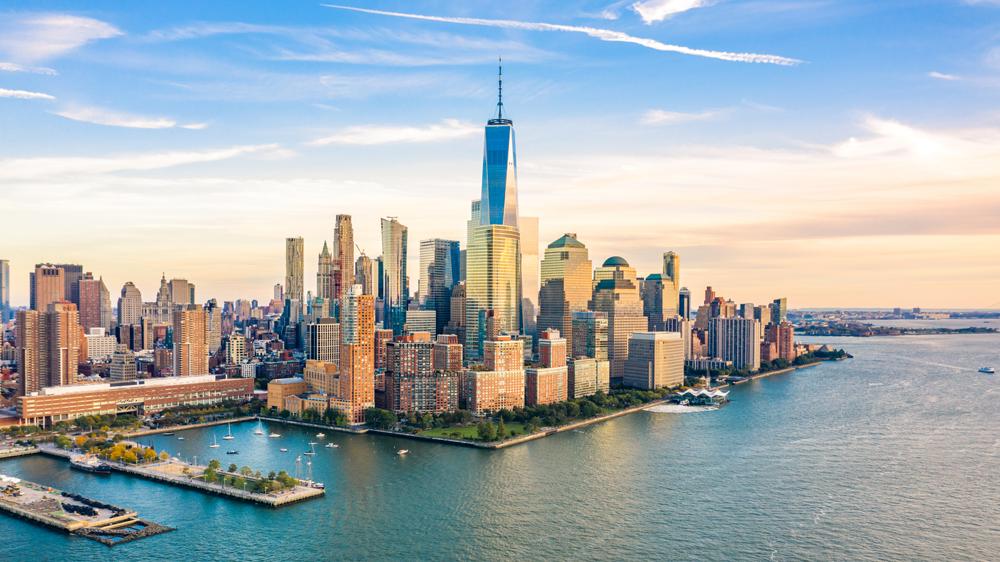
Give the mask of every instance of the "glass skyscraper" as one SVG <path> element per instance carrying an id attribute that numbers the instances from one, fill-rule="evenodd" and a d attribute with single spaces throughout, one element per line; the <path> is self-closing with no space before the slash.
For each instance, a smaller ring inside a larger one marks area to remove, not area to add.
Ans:
<path id="1" fill-rule="evenodd" d="M 480 225 L 497 225 L 518 226 L 517 181 L 515 135 L 512 120 L 503 117 L 502 88 L 502 73 L 497 107 L 497 117 L 489 120 L 485 131 L 482 182 Z"/>
<path id="2" fill-rule="evenodd" d="M 407 228 L 394 217 L 389 217 L 381 220 L 383 270 L 382 275 L 382 285 L 385 327 L 393 329 L 395 335 L 402 335 L 405 322 L 405 311 L 407 307 L 409 294 L 407 271 Z"/>

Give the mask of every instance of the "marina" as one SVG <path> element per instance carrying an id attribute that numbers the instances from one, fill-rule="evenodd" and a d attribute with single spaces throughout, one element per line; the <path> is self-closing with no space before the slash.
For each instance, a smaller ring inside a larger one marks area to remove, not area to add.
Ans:
<path id="1" fill-rule="evenodd" d="M 112 546 L 171 531 L 175 529 L 140 519 L 135 511 L 130 510 L 14 477 L 0 475 L 0 510 L 42 525 L 84 537 Z"/>

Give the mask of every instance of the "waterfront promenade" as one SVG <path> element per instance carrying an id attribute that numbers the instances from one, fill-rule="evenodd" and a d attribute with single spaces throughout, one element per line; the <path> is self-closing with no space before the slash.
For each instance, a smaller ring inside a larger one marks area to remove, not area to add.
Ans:
<path id="1" fill-rule="evenodd" d="M 255 420 L 256 416 L 242 416 L 244 417 L 221 419 L 202 423 L 186 425 L 180 425 L 161 428 L 149 429 L 142 429 L 120 433 L 126 437 L 138 437 L 158 434 L 178 432 L 181 431 L 208 427 Z"/>
<path id="2" fill-rule="evenodd" d="M 277 492 L 260 493 L 209 482 L 199 479 L 208 467 L 184 462 L 176 458 L 171 458 L 165 461 L 158 461 L 141 465 L 134 465 L 112 462 L 105 462 L 112 470 L 177 486 L 185 487 L 216 495 L 225 496 L 273 507 L 278 507 L 325 495 L 325 489 L 300 484 L 290 489 Z M 48 444 L 39 445 L 39 452 L 54 457 L 68 459 L 72 457 L 73 453 Z M 229 476 L 238 476 L 219 470 L 217 474 Z"/>

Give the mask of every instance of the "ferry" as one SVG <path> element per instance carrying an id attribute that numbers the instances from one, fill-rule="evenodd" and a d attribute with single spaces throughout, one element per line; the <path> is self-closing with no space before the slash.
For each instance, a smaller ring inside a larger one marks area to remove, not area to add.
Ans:
<path id="1" fill-rule="evenodd" d="M 995 369 L 991 367 L 983 367 L 979 369 L 979 373 L 988 374 L 995 374 Z"/>
<path id="2" fill-rule="evenodd" d="M 73 457 L 70 460 L 71 468 L 96 474 L 107 475 L 111 474 L 111 467 L 95 457 L 82 455 Z"/>

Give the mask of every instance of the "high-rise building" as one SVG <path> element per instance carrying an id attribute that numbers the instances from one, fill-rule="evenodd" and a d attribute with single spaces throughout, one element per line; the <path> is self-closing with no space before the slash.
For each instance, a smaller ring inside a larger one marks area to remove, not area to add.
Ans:
<path id="1" fill-rule="evenodd" d="M 83 278 L 84 274 L 83 266 L 78 264 L 56 264 L 53 266 L 63 270 L 64 292 L 65 300 L 77 305 L 79 311 L 79 281 Z"/>
<path id="2" fill-rule="evenodd" d="M 316 294 L 318 298 L 327 299 L 332 298 L 333 282 L 333 265 L 332 256 L 329 250 L 327 242 L 325 240 L 322 250 L 318 257 Z"/>
<path id="3" fill-rule="evenodd" d="M 521 327 L 521 292 L 520 241 L 518 228 L 506 225 L 485 225 L 474 228 L 472 241 L 467 252 L 466 310 L 466 333 L 465 348 L 467 356 L 474 358 L 481 357 L 481 343 L 484 339 L 484 321 L 487 311 L 491 311 L 503 333 L 518 333 Z"/>
<path id="4" fill-rule="evenodd" d="M 76 305 L 65 301 L 49 303 L 45 312 L 30 310 L 18 311 L 15 333 L 19 371 L 19 391 L 21 395 L 38 391 L 45 387 L 75 384 L 81 358 L 85 355 L 85 343 Z"/>
<path id="5" fill-rule="evenodd" d="M 110 331 L 112 324 L 112 311 L 109 291 L 101 278 L 95 279 L 92 274 L 88 272 L 77 282 L 77 289 L 79 300 L 79 311 L 81 324 L 85 330 L 97 327 Z"/>
<path id="6" fill-rule="evenodd" d="M 574 399 L 593 395 L 599 391 L 606 393 L 610 391 L 610 366 L 607 360 L 599 360 L 588 357 L 577 357 L 568 362 L 567 395 L 569 399 Z"/>
<path id="7" fill-rule="evenodd" d="M 418 332 L 425 332 L 433 336 L 437 335 L 436 311 L 432 310 L 422 310 L 413 308 L 409 308 L 405 312 L 404 333 L 408 334 Z"/>
<path id="8" fill-rule="evenodd" d="M 607 361 L 609 356 L 608 351 L 608 313 L 599 311 L 581 311 L 572 313 L 572 330 L 575 335 L 572 341 L 572 356 L 593 358 L 599 361 Z"/>
<path id="9" fill-rule="evenodd" d="M 659 273 L 648 275 L 642 282 L 641 294 L 643 305 L 643 314 L 647 317 L 648 331 L 665 331 L 668 322 L 676 317 L 676 309 L 669 309 L 669 303 L 671 296 L 671 290 L 669 281 L 665 281 Z"/>
<path id="10" fill-rule="evenodd" d="M 385 387 L 387 408 L 399 412 L 443 412 L 455 410 L 458 406 L 458 382 L 459 374 L 455 372 L 435 372 L 433 357 L 434 344 L 428 341 L 422 341 L 412 336 L 402 336 L 387 344 L 386 359 Z"/>
<path id="11" fill-rule="evenodd" d="M 117 345 L 112 355 L 110 366 L 110 379 L 113 382 L 130 381 L 137 379 L 137 371 L 135 354 L 126 345 Z"/>
<path id="12" fill-rule="evenodd" d="M 734 367 L 741 370 L 755 371 L 760 368 L 761 330 L 760 323 L 753 319 L 739 318 L 713 318 L 709 321 L 708 332 L 708 347 L 710 356 L 732 362 Z"/>
<path id="13" fill-rule="evenodd" d="M 548 245 L 541 263 L 541 286 L 538 300 L 539 304 L 538 327 L 539 331 L 551 328 L 558 330 L 567 341 L 570 349 L 574 349 L 574 340 L 572 324 L 573 312 L 587 311 L 588 303 L 592 296 L 592 263 L 588 256 L 587 248 L 578 241 L 574 233 L 567 233 Z"/>
<path id="14" fill-rule="evenodd" d="M 665 285 L 664 308 L 664 315 L 667 317 L 676 317 L 679 313 L 680 287 L 680 259 L 678 254 L 672 251 L 668 251 L 663 254 L 663 262 L 662 279 Z"/>
<path id="15" fill-rule="evenodd" d="M 679 308 L 678 313 L 682 318 L 687 319 L 691 317 L 691 295 L 690 290 L 685 287 L 682 287 L 679 292 Z"/>
<path id="16" fill-rule="evenodd" d="M 247 340 L 243 335 L 234 333 L 228 336 L 226 345 L 227 363 L 237 365 L 241 364 L 248 359 L 249 355 L 247 345 Z"/>
<path id="17" fill-rule="evenodd" d="M 460 372 L 463 366 L 463 347 L 457 335 L 451 334 L 440 334 L 434 343 L 433 356 L 433 368 L 438 371 L 456 372 Z"/>
<path id="18" fill-rule="evenodd" d="M 304 239 L 300 237 L 286 238 L 286 262 L 285 285 L 285 296 L 286 300 L 290 299 L 296 301 L 300 307 L 304 301 Z"/>
<path id="19" fill-rule="evenodd" d="M 49 264 L 36 264 L 34 271 L 30 275 L 30 309 L 46 313 L 49 304 L 68 300 L 65 282 L 65 273 L 62 268 Z"/>
<path id="20" fill-rule="evenodd" d="M 374 268 L 376 263 L 368 256 L 363 253 L 357 258 L 355 265 L 355 283 L 362 285 L 363 294 L 367 294 L 374 295 L 378 288 L 377 273 Z"/>
<path id="21" fill-rule="evenodd" d="M 460 281 L 465 282 L 467 278 L 467 250 L 472 241 L 473 233 L 473 229 L 481 225 L 481 200 L 473 200 L 470 206 L 470 217 L 467 223 L 466 242 L 465 249 L 461 250 L 460 256 L 461 266 L 461 270 Z"/>
<path id="22" fill-rule="evenodd" d="M 187 280 L 175 278 L 169 281 L 169 286 L 170 302 L 175 305 L 192 305 L 196 304 L 195 293 L 195 285 Z"/>
<path id="23" fill-rule="evenodd" d="M 397 336 L 402 334 L 409 294 L 407 270 L 407 228 L 394 217 L 388 217 L 381 220 L 383 294 L 385 326 L 391 328 Z"/>
<path id="24" fill-rule="evenodd" d="M 85 329 L 84 340 L 88 358 L 93 361 L 104 362 L 110 361 L 111 357 L 115 350 L 118 343 L 115 337 L 107 334 L 103 327 L 92 327 L 88 329 Z"/>
<path id="25" fill-rule="evenodd" d="M 9 261 L 5 259 L 0 259 L 0 325 L 6 323 L 13 317 L 10 302 L 10 276 Z"/>
<path id="26" fill-rule="evenodd" d="M 207 326 L 205 310 L 200 306 L 188 304 L 178 307 L 173 313 L 173 376 L 205 375 L 209 373 L 208 361 Z"/>
<path id="27" fill-rule="evenodd" d="M 522 297 L 522 304 L 521 308 L 522 322 L 521 332 L 533 336 L 538 333 L 537 318 L 539 311 L 540 270 L 539 253 L 539 217 L 522 217 L 519 220 L 521 259 Z"/>
<path id="28" fill-rule="evenodd" d="M 787 321 L 787 298 L 780 298 L 774 299 L 771 305 L 771 323 L 781 323 Z"/>
<path id="29" fill-rule="evenodd" d="M 568 400 L 567 341 L 554 329 L 545 329 L 539 335 L 539 364 L 528 367 L 525 371 L 525 402 L 527 406 L 549 404 Z"/>
<path id="30" fill-rule="evenodd" d="M 127 326 L 139 323 L 142 316 L 143 305 L 141 293 L 137 287 L 130 281 L 124 284 L 121 290 L 121 295 L 118 301 L 118 317 L 117 321 L 119 326 Z"/>
<path id="31" fill-rule="evenodd" d="M 489 120 L 485 129 L 480 218 L 480 225 L 507 225 L 515 228 L 519 227 L 516 151 L 515 144 L 515 134 L 512 120 L 503 117 L 502 86 L 502 71 L 498 81 L 499 91 L 496 117 Z"/>
<path id="32" fill-rule="evenodd" d="M 759 322 L 762 327 L 766 327 L 771 324 L 771 305 L 764 305 L 754 307 L 754 313 L 753 318 Z"/>
<path id="33" fill-rule="evenodd" d="M 335 222 L 333 261 L 333 292 L 331 296 L 337 303 L 355 283 L 354 241 L 351 215 L 343 214 L 337 214 Z"/>
<path id="34" fill-rule="evenodd" d="M 765 342 L 770 343 L 775 345 L 776 357 L 791 362 L 795 360 L 796 356 L 794 340 L 794 328 L 789 322 L 783 322 L 778 324 L 768 324 L 765 331 Z"/>
<path id="35" fill-rule="evenodd" d="M 629 352 L 624 371 L 623 384 L 630 387 L 648 390 L 660 388 L 681 386 L 684 382 L 684 357 L 683 340 L 679 332 L 638 332 L 629 335 Z"/>
<path id="36" fill-rule="evenodd" d="M 307 326 L 307 342 L 306 347 L 307 359 L 327 362 L 340 365 L 340 345 L 341 341 L 340 330 L 340 324 L 333 318 L 320 318 Z"/>
<path id="37" fill-rule="evenodd" d="M 611 367 L 611 384 L 620 384 L 624 375 L 625 363 L 628 356 L 628 340 L 632 333 L 647 331 L 647 321 L 643 313 L 643 308 L 635 272 L 623 258 L 615 256 L 606 260 L 602 266 L 595 271 L 595 289 L 591 308 L 595 311 L 607 313 L 608 322 L 608 350 Z"/>
<path id="38" fill-rule="evenodd" d="M 347 414 L 352 423 L 363 423 L 365 409 L 374 407 L 374 341 L 375 331 L 374 308 L 374 295 L 364 295 L 362 286 L 355 284 L 346 293 L 341 304 L 341 336 L 339 397 L 347 406 Z"/>
<path id="39" fill-rule="evenodd" d="M 460 265 L 459 260 L 459 242 L 450 240 L 434 239 L 421 241 L 420 246 L 420 274 L 418 282 L 418 292 L 421 306 L 425 309 L 436 311 L 436 333 L 442 332 L 449 321 L 451 316 L 451 292 L 454 285 L 458 282 Z"/>
<path id="40" fill-rule="evenodd" d="M 707 286 L 705 290 L 705 297 L 704 304 L 708 305 L 709 304 L 716 300 L 716 294 L 711 286 Z"/>
<path id="41" fill-rule="evenodd" d="M 494 340 L 483 341 L 484 370 L 472 369 L 465 371 L 463 378 L 462 398 L 466 409 L 478 415 L 488 412 L 496 412 L 502 409 L 512 409 L 524 406 L 525 381 L 525 373 L 523 365 L 523 343 L 518 340 L 512 340 L 509 336 L 503 335 Z"/>
<path id="42" fill-rule="evenodd" d="M 222 310 L 218 305 L 217 300 L 213 298 L 208 300 L 204 307 L 206 318 L 206 343 L 209 354 L 213 355 L 218 352 L 222 345 L 222 331 L 221 324 Z"/>

